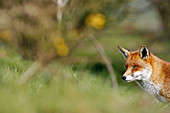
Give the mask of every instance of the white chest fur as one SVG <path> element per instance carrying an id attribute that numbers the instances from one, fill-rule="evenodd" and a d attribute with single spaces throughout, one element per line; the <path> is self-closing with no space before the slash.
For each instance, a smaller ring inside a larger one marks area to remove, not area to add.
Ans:
<path id="1" fill-rule="evenodd" d="M 135 81 L 140 87 L 151 95 L 155 96 L 158 100 L 162 102 L 167 103 L 167 101 L 164 97 L 159 94 L 160 86 L 158 85 L 156 86 L 152 81 L 148 80 L 142 80 L 138 81 Z"/>

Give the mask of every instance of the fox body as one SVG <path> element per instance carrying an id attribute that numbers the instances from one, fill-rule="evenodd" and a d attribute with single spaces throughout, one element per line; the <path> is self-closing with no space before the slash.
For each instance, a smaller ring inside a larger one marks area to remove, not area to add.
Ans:
<path id="1" fill-rule="evenodd" d="M 153 55 L 149 50 L 145 44 L 144 44 L 136 51 L 131 51 L 124 48 L 118 46 L 118 47 L 125 58 L 126 60 L 126 71 L 122 77 L 123 80 L 127 82 L 130 82 L 135 81 L 142 89 L 146 91 L 150 94 L 154 96 L 160 101 L 166 103 L 170 103 L 170 62 L 165 61 Z"/>

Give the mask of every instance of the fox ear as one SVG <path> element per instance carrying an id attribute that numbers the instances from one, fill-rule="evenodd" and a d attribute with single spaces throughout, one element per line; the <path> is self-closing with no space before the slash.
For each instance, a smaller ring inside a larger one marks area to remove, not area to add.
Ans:
<path id="1" fill-rule="evenodd" d="M 119 49 L 122 54 L 123 54 L 124 58 L 127 58 L 130 54 L 130 50 L 126 49 L 122 47 L 118 46 Z"/>
<path id="2" fill-rule="evenodd" d="M 150 52 L 146 45 L 147 44 L 142 44 L 140 48 L 139 47 L 139 52 L 141 59 L 148 59 L 150 54 Z"/>

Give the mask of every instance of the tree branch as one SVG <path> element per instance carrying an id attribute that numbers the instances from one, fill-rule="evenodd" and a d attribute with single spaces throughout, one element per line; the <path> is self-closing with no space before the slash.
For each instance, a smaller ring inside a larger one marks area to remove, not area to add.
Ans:
<path id="1" fill-rule="evenodd" d="M 111 77 L 112 82 L 112 86 L 116 91 L 118 88 L 118 84 L 117 83 L 116 76 L 111 63 L 104 50 L 102 46 L 95 38 L 91 33 L 88 37 L 90 41 L 91 39 L 92 44 L 93 43 L 97 50 L 100 54 L 103 60 L 106 65 Z"/>
<path id="2" fill-rule="evenodd" d="M 57 4 L 57 20 L 60 24 L 61 23 L 63 14 L 63 12 L 62 8 L 65 7 L 65 6 L 68 2 L 70 0 L 52 0 L 53 2 Z"/>
<path id="3" fill-rule="evenodd" d="M 25 71 L 23 75 L 21 75 L 21 78 L 19 80 L 19 85 L 22 85 L 31 78 L 39 71 L 37 70 L 40 70 L 43 66 L 44 65 L 43 62 L 41 62 L 37 61 L 33 63 L 26 71 L 26 73 Z"/>

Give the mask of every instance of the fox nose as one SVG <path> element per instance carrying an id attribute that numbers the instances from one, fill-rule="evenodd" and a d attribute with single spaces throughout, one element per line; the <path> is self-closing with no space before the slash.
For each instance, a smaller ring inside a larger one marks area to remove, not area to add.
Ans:
<path id="1" fill-rule="evenodd" d="M 126 80 L 126 76 L 122 76 L 122 79 L 125 80 Z"/>

